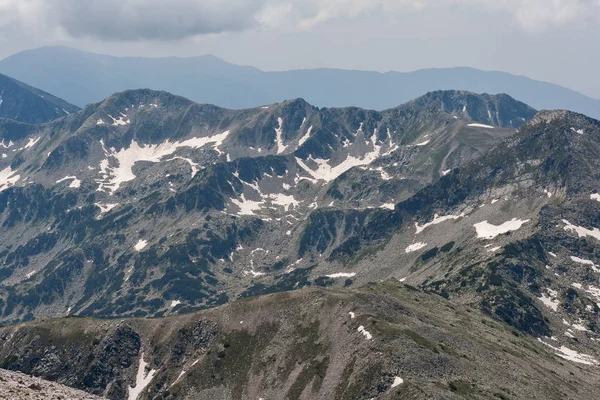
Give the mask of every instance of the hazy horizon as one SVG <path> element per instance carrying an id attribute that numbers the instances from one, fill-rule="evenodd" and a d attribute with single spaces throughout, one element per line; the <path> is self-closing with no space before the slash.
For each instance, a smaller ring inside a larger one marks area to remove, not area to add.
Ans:
<path id="1" fill-rule="evenodd" d="M 408 70 L 380 70 L 356 69 L 337 67 L 316 66 L 307 68 L 296 68 L 269 70 L 261 68 L 255 65 L 241 63 L 241 64 L 236 63 L 211 53 L 191 55 L 160 55 L 156 56 L 150 55 L 138 55 L 134 56 L 128 55 L 119 55 L 104 53 L 101 51 L 91 51 L 73 46 L 65 45 L 48 45 L 44 46 L 27 48 L 0 58 L 1 61 L 22 52 L 37 50 L 43 48 L 61 47 L 86 53 L 92 53 L 98 55 L 120 58 L 137 58 L 160 59 L 176 58 L 177 59 L 189 59 L 203 57 L 214 57 L 224 62 L 238 66 L 254 68 L 264 72 L 283 72 L 299 70 L 317 70 L 321 69 L 344 70 L 366 72 L 370 72 L 382 74 L 391 73 L 409 73 L 421 71 L 441 69 L 470 69 L 491 72 L 507 73 L 512 75 L 524 77 L 542 82 L 558 85 L 570 90 L 581 93 L 593 99 L 600 99 L 600 95 L 598 97 L 581 92 L 574 88 L 570 87 L 554 82 L 536 78 L 531 76 L 495 69 L 488 69 L 478 68 L 467 65 L 459 65 L 443 67 L 426 67 Z"/>
<path id="2" fill-rule="evenodd" d="M 137 1 L 111 0 L 84 4 L 70 0 L 7 0 L 0 3 L 0 58 L 28 49 L 49 45 L 65 45 L 87 51 L 117 56 L 196 56 L 208 53 L 234 64 L 254 66 L 265 71 L 328 68 L 384 72 L 389 71 L 407 72 L 422 69 L 464 66 L 487 71 L 501 71 L 563 86 L 600 99 L 600 80 L 596 78 L 600 55 L 593 46 L 600 41 L 600 2 L 585 0 L 499 0 L 376 0 L 368 2 L 357 0 L 305 0 L 209 1 L 175 0 L 166 4 L 156 0 Z"/>

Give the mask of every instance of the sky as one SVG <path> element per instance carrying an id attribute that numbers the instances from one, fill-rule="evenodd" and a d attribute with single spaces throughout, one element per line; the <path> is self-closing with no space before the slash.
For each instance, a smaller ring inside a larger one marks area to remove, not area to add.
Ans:
<path id="1" fill-rule="evenodd" d="M 410 71 L 418 69 L 463 66 L 508 72 L 563 85 L 600 99 L 600 50 L 600 0 L 168 0 L 0 0 L 0 59 L 23 50 L 49 45 L 65 45 L 89 51 L 120 56 L 192 56 L 212 54 L 232 63 L 254 66 L 267 71 L 324 67 L 382 71 Z"/>

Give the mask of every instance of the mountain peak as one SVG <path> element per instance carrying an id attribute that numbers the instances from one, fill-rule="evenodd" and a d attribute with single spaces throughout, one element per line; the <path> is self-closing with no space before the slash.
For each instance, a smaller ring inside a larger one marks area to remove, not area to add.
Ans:
<path id="1" fill-rule="evenodd" d="M 423 109 L 432 108 L 467 119 L 480 123 L 489 125 L 512 128 L 519 128 L 536 114 L 536 110 L 529 106 L 505 94 L 490 95 L 486 93 L 480 94 L 462 90 L 441 90 L 428 93 L 408 103 L 408 105 Z"/>

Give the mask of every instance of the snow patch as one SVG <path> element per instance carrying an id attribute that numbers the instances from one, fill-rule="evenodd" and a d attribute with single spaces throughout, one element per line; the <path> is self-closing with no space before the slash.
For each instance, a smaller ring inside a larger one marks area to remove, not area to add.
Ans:
<path id="1" fill-rule="evenodd" d="M 404 380 L 401 378 L 396 376 L 394 379 L 394 381 L 391 386 L 391 388 L 394 388 L 402 384 L 403 384 Z"/>
<path id="2" fill-rule="evenodd" d="M 38 137 L 36 138 L 29 138 L 29 139 L 28 143 L 22 148 L 18 150 L 21 150 L 33 147 L 41 138 L 42 137 Z"/>
<path id="3" fill-rule="evenodd" d="M 600 269 L 598 269 L 593 261 L 588 260 L 579 258 L 579 257 L 574 256 L 570 256 L 571 260 L 577 263 L 584 265 L 590 265 L 593 271 L 596 272 L 600 272 Z"/>
<path id="4" fill-rule="evenodd" d="M 566 225 L 563 230 L 577 233 L 578 237 L 585 237 L 590 236 L 600 241 L 600 230 L 597 228 L 589 229 L 571 224 L 568 220 L 563 219 L 562 222 Z"/>
<path id="5" fill-rule="evenodd" d="M 152 369 L 146 374 L 146 368 L 148 364 L 144 361 L 144 357 L 143 352 L 140 357 L 137 375 L 136 376 L 136 383 L 134 387 L 128 386 L 128 400 L 137 400 L 140 395 L 147 386 L 149 385 L 157 371 Z"/>
<path id="6" fill-rule="evenodd" d="M 314 126 L 310 126 L 306 134 L 299 140 L 298 147 L 302 146 L 310 137 L 313 127 Z"/>
<path id="7" fill-rule="evenodd" d="M 180 148 L 188 147 L 197 149 L 212 143 L 214 148 L 219 147 L 229 135 L 229 131 L 213 136 L 198 138 L 193 138 L 179 142 L 171 142 L 168 140 L 160 144 L 139 145 L 136 141 L 132 141 L 130 147 L 116 151 L 113 149 L 107 150 L 102 140 L 100 142 L 106 154 L 107 158 L 101 161 L 100 166 L 101 179 L 97 182 L 100 184 L 99 191 L 108 191 L 112 194 L 119 188 L 122 183 L 135 179 L 132 169 L 135 163 L 140 161 L 155 162 L 160 162 L 163 157 L 173 154 Z M 110 163 L 111 159 L 116 160 L 117 166 L 111 168 Z"/>
<path id="8" fill-rule="evenodd" d="M 584 130 L 582 129 L 577 129 L 572 127 L 569 129 L 574 132 L 582 135 L 584 134 Z"/>
<path id="9" fill-rule="evenodd" d="M 430 140 L 426 140 L 426 141 L 416 144 L 415 145 L 415 146 L 419 146 L 420 147 L 425 146 L 430 143 Z"/>
<path id="10" fill-rule="evenodd" d="M 280 116 L 278 119 L 278 124 L 279 124 L 278 128 L 275 129 L 276 133 L 277 150 L 277 154 L 280 154 L 284 152 L 288 146 L 284 146 L 282 137 L 283 129 L 283 120 Z"/>
<path id="11" fill-rule="evenodd" d="M 291 207 L 294 208 L 298 207 L 300 204 L 298 200 L 296 200 L 294 196 L 290 195 L 285 195 L 280 193 L 278 194 L 271 194 L 267 196 L 272 202 L 274 204 L 281 206 L 283 206 L 286 212 L 290 210 Z"/>
<path id="12" fill-rule="evenodd" d="M 236 214 L 241 216 L 246 215 L 252 216 L 257 214 L 254 213 L 261 209 L 263 202 L 257 201 L 259 202 L 246 199 L 244 194 L 240 195 L 240 200 L 236 199 L 231 200 L 234 205 L 236 206 L 241 210 Z"/>
<path id="13" fill-rule="evenodd" d="M 449 170 L 442 171 L 442 175 L 445 176 L 451 172 L 451 169 L 447 169 Z"/>
<path id="14" fill-rule="evenodd" d="M 346 159 L 337 165 L 333 166 L 329 165 L 328 160 L 322 159 L 316 159 L 308 158 L 318 165 L 317 166 L 316 170 L 309 168 L 302 159 L 296 157 L 297 164 L 312 177 L 316 180 L 323 180 L 327 182 L 333 181 L 340 175 L 354 167 L 368 165 L 378 158 L 381 153 L 381 146 L 376 145 L 376 134 L 371 137 L 374 148 L 371 152 L 367 153 L 361 158 L 354 156 L 348 155 Z"/>
<path id="15" fill-rule="evenodd" d="M 546 293 L 542 293 L 542 295 L 539 299 L 542 303 L 556 312 L 557 311 L 560 304 L 560 302 L 557 298 L 558 294 L 558 292 L 551 289 L 546 289 Z"/>
<path id="16" fill-rule="evenodd" d="M 170 308 L 173 308 L 177 306 L 178 305 L 182 304 L 182 302 L 178 300 L 173 300 L 170 305 Z"/>
<path id="17" fill-rule="evenodd" d="M 371 333 L 366 330 L 364 326 L 361 325 L 358 329 L 358 332 L 362 333 L 364 337 L 368 340 L 371 340 L 372 338 L 372 337 Z"/>
<path id="18" fill-rule="evenodd" d="M 413 252 L 417 251 L 427 246 L 427 243 L 424 243 L 420 242 L 411 245 L 406 248 L 405 251 L 407 254 Z"/>
<path id="19" fill-rule="evenodd" d="M 148 243 L 146 240 L 140 239 L 134 247 L 136 251 L 140 252 L 142 250 L 146 247 Z"/>
<path id="20" fill-rule="evenodd" d="M 351 278 L 357 275 L 355 274 L 357 273 L 336 273 L 334 274 L 326 275 L 326 277 L 335 279 L 336 278 Z"/>
<path id="21" fill-rule="evenodd" d="M 415 223 L 416 231 L 415 235 L 416 234 L 418 234 L 430 226 L 436 225 L 449 220 L 455 220 L 459 219 L 465 215 L 463 214 L 456 216 L 452 215 L 444 216 L 440 217 L 438 214 L 434 214 L 434 219 L 432 221 L 421 226 L 417 223 Z"/>
<path id="22" fill-rule="evenodd" d="M 109 204 L 95 203 L 94 205 L 100 208 L 102 214 L 105 213 L 109 212 L 109 211 L 118 206 L 119 206 L 119 203 Z"/>
<path id="23" fill-rule="evenodd" d="M 355 319 L 355 313 L 353 312 L 349 312 L 350 317 L 351 319 Z"/>
<path id="24" fill-rule="evenodd" d="M 508 221 L 498 226 L 490 224 L 486 221 L 481 222 L 473 225 L 476 229 L 478 237 L 489 240 L 494 238 L 497 236 L 508 232 L 515 231 L 521 228 L 523 224 L 529 222 L 529 220 L 519 220 L 515 218 L 510 221 Z"/>
<path id="25" fill-rule="evenodd" d="M 74 176 L 69 176 L 65 177 L 56 181 L 56 183 L 60 183 L 67 180 L 72 180 L 72 181 L 69 186 L 69 188 L 79 188 L 81 185 L 81 181 L 76 178 L 78 177 Z"/>
<path id="26" fill-rule="evenodd" d="M 586 365 L 599 365 L 596 359 L 589 355 L 582 354 L 563 346 L 559 348 L 554 347 L 544 342 L 539 338 L 538 339 L 541 343 L 549 347 L 555 351 L 555 354 L 564 359 L 574 362 Z"/>
<path id="27" fill-rule="evenodd" d="M 1 171 L 0 172 L 0 192 L 13 186 L 17 183 L 20 178 L 20 175 L 16 175 L 17 171 L 13 171 L 9 165 L 8 167 Z"/>
<path id="28" fill-rule="evenodd" d="M 472 123 L 467 125 L 467 126 L 472 127 L 484 128 L 489 129 L 495 129 L 495 127 L 493 126 L 488 125 L 484 124 L 476 123 Z"/>

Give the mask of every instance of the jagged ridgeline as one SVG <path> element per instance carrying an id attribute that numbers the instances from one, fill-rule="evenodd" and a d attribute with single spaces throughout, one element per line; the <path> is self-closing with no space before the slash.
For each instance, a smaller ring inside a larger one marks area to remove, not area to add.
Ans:
<path id="1" fill-rule="evenodd" d="M 159 316 L 219 305 L 232 299 L 314 285 L 330 285 L 336 278 L 348 278 L 348 286 L 356 274 L 331 262 L 332 251 L 339 252 L 338 234 L 348 235 L 360 231 L 376 215 L 386 215 L 398 203 L 497 144 L 534 115 L 535 110 L 507 96 L 476 95 L 468 92 L 436 92 L 399 107 L 381 112 L 358 109 L 317 109 L 300 99 L 238 112 L 196 103 L 162 92 L 140 90 L 123 92 L 66 117 L 37 126 L 1 120 L 0 208 L 2 225 L 2 320 L 9 322 L 44 316 L 82 315 L 100 317 Z M 355 249 L 354 260 L 374 252 L 370 250 Z M 379 270 L 362 274 L 364 282 L 380 275 Z"/>
<path id="2" fill-rule="evenodd" d="M 382 113 L 355 108 L 319 109 L 299 99 L 247 110 L 230 110 L 199 104 L 162 92 L 139 90 L 121 93 L 62 118 L 36 125 L 0 119 L 1 316 L 3 324 L 18 323 L 1 331 L 0 367 L 29 373 L 112 398 L 361 398 L 563 398 L 594 399 L 598 391 L 600 287 L 600 161 L 600 122 L 569 111 L 537 111 L 507 96 L 453 91 L 434 92 Z M 156 317 L 123 321 L 81 318 L 43 319 L 69 316 L 105 318 Z"/>

